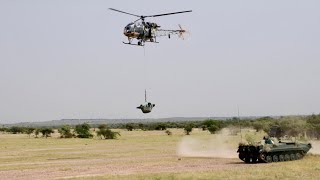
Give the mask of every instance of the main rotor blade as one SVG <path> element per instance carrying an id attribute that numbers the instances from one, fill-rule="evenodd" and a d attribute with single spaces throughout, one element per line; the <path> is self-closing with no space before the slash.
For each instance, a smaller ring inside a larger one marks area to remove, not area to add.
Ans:
<path id="1" fill-rule="evenodd" d="M 155 15 L 143 16 L 146 17 L 154 17 L 163 16 L 176 14 L 183 13 L 192 12 L 192 10 L 190 10 L 186 11 L 177 12 L 162 14 Z"/>
<path id="2" fill-rule="evenodd" d="M 115 9 L 111 8 L 108 9 L 115 11 L 126 14 L 138 17 L 142 17 L 141 16 L 129 13 Z"/>

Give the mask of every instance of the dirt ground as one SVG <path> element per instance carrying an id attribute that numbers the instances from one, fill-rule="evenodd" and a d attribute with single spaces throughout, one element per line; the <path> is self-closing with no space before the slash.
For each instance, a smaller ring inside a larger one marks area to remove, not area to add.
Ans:
<path id="1" fill-rule="evenodd" d="M 103 140 L 98 138 L 88 139 L 70 138 L 72 139 L 61 139 L 57 134 L 49 139 L 29 137 L 25 135 L 0 134 L 0 180 L 15 179 L 57 179 L 80 178 L 89 178 L 94 179 L 95 176 L 112 177 L 131 175 L 135 177 L 154 177 L 158 173 L 170 174 L 171 173 L 200 174 L 220 172 L 219 174 L 227 173 L 225 174 L 245 172 L 250 175 L 252 174 L 261 173 L 261 178 L 268 177 L 270 172 L 265 170 L 271 169 L 272 172 L 279 171 L 274 177 L 284 177 L 284 179 L 292 177 L 290 173 L 285 174 L 282 172 L 296 172 L 311 177 L 315 177 L 320 170 L 313 168 L 318 167 L 319 157 L 311 157 L 307 160 L 298 161 L 294 163 L 287 163 L 281 164 L 277 167 L 270 164 L 246 164 L 237 158 L 237 148 L 233 146 L 228 147 L 238 142 L 238 138 L 231 135 L 224 136 L 220 135 L 212 135 L 206 132 L 194 129 L 191 136 L 185 136 L 183 129 L 171 129 L 174 135 L 168 136 L 164 131 L 128 131 L 122 130 L 119 138 L 115 140 Z M 305 167 L 305 162 L 310 162 L 308 168 L 300 169 L 301 166 Z M 259 169 L 259 171 L 252 172 L 252 170 Z M 260 168 L 266 172 L 260 172 Z M 240 177 L 247 177 L 246 174 Z"/>
<path id="2" fill-rule="evenodd" d="M 0 179 L 53 179 L 96 176 L 111 175 L 122 175 L 135 174 L 150 173 L 173 172 L 184 172 L 217 171 L 233 168 L 242 168 L 250 166 L 241 162 L 237 159 L 206 158 L 179 158 L 175 156 L 167 157 L 169 156 L 157 157 L 129 158 L 96 159 L 87 160 L 65 159 L 59 159 L 44 163 L 32 163 L 32 162 L 24 164 L 10 164 L 10 166 L 22 165 L 26 168 L 18 170 L 6 170 L 0 171 Z M 171 163 L 156 162 L 161 159 L 168 159 Z M 35 166 L 40 165 L 36 168 L 28 169 L 28 166 Z"/>

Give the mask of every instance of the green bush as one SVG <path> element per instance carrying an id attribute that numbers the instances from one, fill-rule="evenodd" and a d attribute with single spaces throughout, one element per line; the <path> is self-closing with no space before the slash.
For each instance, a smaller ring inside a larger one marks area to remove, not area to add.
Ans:
<path id="1" fill-rule="evenodd" d="M 68 125 L 64 125 L 64 126 L 58 129 L 59 134 L 60 132 L 60 137 L 63 138 L 71 138 L 75 136 L 73 135 L 75 134 L 71 133 L 71 127 Z"/>
<path id="2" fill-rule="evenodd" d="M 27 128 L 25 128 L 25 132 L 27 135 L 28 133 L 29 139 L 31 135 L 35 130 L 35 128 L 29 127 Z"/>
<path id="3" fill-rule="evenodd" d="M 13 126 L 10 128 L 9 129 L 9 133 L 10 131 L 13 135 L 14 134 L 24 133 L 24 128 L 23 127 Z"/>
<path id="4" fill-rule="evenodd" d="M 191 133 L 194 126 L 193 124 L 187 124 L 184 128 L 184 130 L 186 135 L 190 135 L 190 131 Z"/>
<path id="5" fill-rule="evenodd" d="M 92 138 L 93 136 L 90 132 L 90 125 L 86 123 L 84 123 L 82 124 L 76 125 L 75 129 L 75 133 L 76 133 L 78 138 Z"/>
<path id="6" fill-rule="evenodd" d="M 129 131 L 133 131 L 134 127 L 134 124 L 132 123 L 127 123 L 125 126 L 125 128 Z"/>
<path id="7" fill-rule="evenodd" d="M 218 129 L 219 131 L 219 127 L 215 125 L 212 125 L 208 127 L 209 132 L 212 134 L 214 134 Z"/>
<path id="8" fill-rule="evenodd" d="M 170 130 L 166 130 L 165 133 L 170 136 L 171 134 L 172 136 L 172 132 Z"/>
<path id="9" fill-rule="evenodd" d="M 116 139 L 118 135 L 119 137 L 120 135 L 120 133 L 119 132 L 115 132 L 111 131 L 111 129 L 106 125 L 99 125 L 98 129 L 100 129 L 97 132 L 97 136 L 100 136 L 101 138 L 104 137 L 106 139 Z"/>
<path id="10" fill-rule="evenodd" d="M 46 138 L 51 136 L 51 133 L 54 133 L 53 129 L 49 128 L 43 128 L 39 131 L 43 134 L 41 135 Z"/>

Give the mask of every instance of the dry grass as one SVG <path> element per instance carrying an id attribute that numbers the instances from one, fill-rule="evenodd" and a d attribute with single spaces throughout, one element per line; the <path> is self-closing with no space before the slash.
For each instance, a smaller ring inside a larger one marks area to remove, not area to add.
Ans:
<path id="1" fill-rule="evenodd" d="M 134 131 L 130 132 L 123 130 L 120 131 L 121 135 L 118 140 L 100 140 L 99 138 L 89 139 L 59 139 L 57 134 L 51 138 L 30 138 L 26 135 L 22 135 L 0 134 L 0 179 L 49 179 L 60 178 L 83 179 L 318 179 L 320 176 L 320 157 L 309 155 L 302 160 L 282 163 L 262 164 L 244 164 L 239 159 L 235 158 L 228 159 L 211 157 L 207 158 L 181 158 L 177 156 L 177 148 L 181 140 L 185 136 L 182 129 L 171 129 L 173 135 L 169 136 L 163 131 Z M 218 135 L 210 135 L 209 133 L 198 130 L 194 130 L 189 137 L 201 139 L 202 144 Z M 233 144 L 238 142 L 239 137 L 234 136 L 230 136 L 228 143 Z"/>

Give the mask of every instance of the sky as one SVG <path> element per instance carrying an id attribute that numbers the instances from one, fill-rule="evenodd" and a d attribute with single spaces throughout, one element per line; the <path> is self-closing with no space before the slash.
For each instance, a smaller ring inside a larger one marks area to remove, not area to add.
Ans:
<path id="1" fill-rule="evenodd" d="M 280 1 L 272 0 L 183 1 L 171 0 L 153 1 L 93 0 L 0 0 L 0 123 L 31 122 L 75 118 L 104 118 L 108 119 L 184 117 L 232 117 L 238 115 L 238 107 L 240 116 L 259 116 L 316 114 L 320 113 L 320 23 L 320 0 L 284 0 Z M 155 22 L 163 29 L 177 29 L 179 24 L 190 32 L 187 39 L 161 37 L 157 39 L 160 43 L 147 43 L 145 47 L 131 46 L 123 44 L 127 39 L 123 34 L 123 28 L 129 23 L 136 20 L 136 17 L 109 10 L 110 7 L 138 15 L 149 15 L 188 10 L 193 12 L 155 18 L 147 18 L 146 21 Z M 150 114 L 145 114 L 135 108 L 144 102 L 144 89 L 147 89 L 148 100 L 157 105 Z"/>

